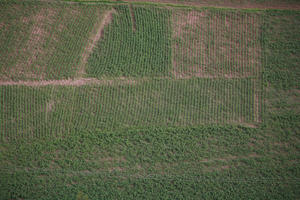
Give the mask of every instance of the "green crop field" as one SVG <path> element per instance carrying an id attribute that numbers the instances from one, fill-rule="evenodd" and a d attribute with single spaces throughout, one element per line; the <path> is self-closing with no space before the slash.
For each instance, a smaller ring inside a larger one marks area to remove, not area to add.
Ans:
<path id="1" fill-rule="evenodd" d="M 110 128 L 140 126 L 188 126 L 206 124 L 222 124 L 230 122 L 235 124 L 242 123 L 249 126 L 261 122 L 260 111 L 261 107 L 256 100 L 254 88 L 256 87 L 254 81 L 250 79 L 213 80 L 207 79 L 197 79 L 187 80 L 183 80 L 154 80 L 122 85 L 117 84 L 109 86 L 98 86 L 64 87 L 50 86 L 38 88 L 19 86 L 4 86 L 0 87 L 2 103 L 1 129 L 3 138 L 33 137 L 36 136 L 74 133 L 78 131 Z"/>
<path id="2" fill-rule="evenodd" d="M 300 38 L 300 4 L 293 0 L 288 3 L 281 0 L 240 2 L 234 7 L 234 1 L 166 1 L 145 2 L 103 1 L 76 2 L 64 1 L 15 1 L 0 1 L 0 199 L 214 199 L 300 199 Z"/>
<path id="3" fill-rule="evenodd" d="M 104 30 L 103 39 L 95 49 L 90 57 L 87 69 L 88 74 L 94 77 L 110 76 L 114 77 L 119 76 L 157 76 L 166 74 L 170 68 L 171 62 L 170 18 L 170 13 L 165 9 L 146 8 L 140 7 L 118 6 L 115 10 L 111 24 Z"/>

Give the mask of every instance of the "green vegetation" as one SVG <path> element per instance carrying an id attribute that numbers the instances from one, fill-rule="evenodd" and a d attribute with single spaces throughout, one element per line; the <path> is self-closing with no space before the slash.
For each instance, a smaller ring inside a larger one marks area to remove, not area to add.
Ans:
<path id="1" fill-rule="evenodd" d="M 0 187 L 0 199 L 300 199 L 300 107 L 299 31 L 300 11 L 259 10 L 204 9 L 164 7 L 140 5 L 108 4 L 73 4 L 41 2 L 0 3 Z M 79 85 L 71 84 L 68 79 L 58 83 L 56 79 L 77 78 Z M 88 80 L 81 77 L 94 78 L 87 84 L 79 84 Z M 45 86 L 40 81 L 54 80 Z M 8 85 L 18 80 L 23 80 L 17 85 Z M 34 85 L 27 80 L 37 80 Z"/>
<path id="2" fill-rule="evenodd" d="M 284 89 L 300 88 L 300 70 L 299 66 L 300 60 L 300 39 L 299 41 L 300 30 L 296 27 L 299 27 L 300 23 L 300 12 L 284 11 L 268 11 L 266 15 L 264 28 L 265 36 L 264 40 L 265 44 L 266 68 L 264 72 L 264 79 L 274 87 Z"/>
<path id="3" fill-rule="evenodd" d="M 131 8 L 127 6 L 116 6 L 116 12 L 113 16 L 112 23 L 105 28 L 104 34 L 96 49 L 93 52 L 89 60 L 89 66 L 87 69 L 87 73 L 92 76 L 100 78 L 104 76 L 153 76 L 164 75 L 169 70 L 171 63 L 171 53 L 169 32 L 170 32 L 169 18 L 170 15 L 167 9 L 153 8 L 133 7 Z"/>
<path id="4" fill-rule="evenodd" d="M 112 199 L 141 199 L 164 198 L 168 199 L 181 198 L 190 198 L 197 199 L 201 197 L 208 199 L 245 199 L 249 198 L 266 199 L 297 199 L 299 195 L 299 150 L 299 134 L 293 133 L 283 135 L 279 132 L 285 128 L 277 128 L 277 133 L 271 130 L 226 126 L 202 126 L 191 128 L 152 128 L 126 129 L 111 131 L 100 131 L 80 132 L 60 138 L 52 138 L 21 140 L 15 143 L 3 144 L 1 154 L 1 170 L 0 189 L 3 199 L 25 198 L 44 199 L 73 199 L 80 193 L 86 194 L 91 199 L 107 198 Z"/>

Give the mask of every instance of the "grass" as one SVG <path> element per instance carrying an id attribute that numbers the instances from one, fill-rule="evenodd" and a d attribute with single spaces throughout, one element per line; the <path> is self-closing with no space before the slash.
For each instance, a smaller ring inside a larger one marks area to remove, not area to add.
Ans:
<path id="1" fill-rule="evenodd" d="M 0 189 L 1 199 L 277 199 L 299 199 L 300 159 L 300 110 L 298 37 L 299 11 L 238 11 L 219 9 L 170 9 L 144 6 L 73 5 L 45 3 L 9 3 L 0 8 L 1 23 L 17 25 L 0 30 L 0 35 L 9 39 L 0 39 L 1 55 L 17 52 L 11 48 L 27 44 L 34 24 L 25 26 L 19 22 L 22 16 L 35 16 L 42 8 L 46 8 L 45 17 L 53 7 L 64 17 L 77 10 L 85 25 L 70 26 L 63 35 L 73 38 L 71 32 L 84 27 L 90 27 L 78 35 L 86 41 L 70 42 L 80 49 L 71 62 L 82 64 L 81 57 L 97 24 L 95 18 L 112 9 L 116 10 L 112 21 L 104 27 L 103 34 L 89 58 L 84 76 L 93 76 L 101 79 L 99 83 L 85 86 L 0 86 L 0 179 Z M 131 53 L 111 38 L 117 30 L 127 30 L 125 40 L 129 50 L 149 47 L 169 49 L 159 53 L 168 57 L 155 59 L 147 54 Z M 1 56 L 1 81 L 8 79 L 26 80 L 35 78 L 8 73 L 8 69 L 21 59 Z M 105 65 L 102 73 L 96 65 L 92 72 L 90 63 L 99 64 L 95 59 L 101 57 L 101 49 L 111 50 L 117 59 L 106 53 L 106 57 L 113 58 L 114 66 L 110 72 Z M 176 19 L 184 22 L 199 17 L 204 24 L 184 25 L 181 37 L 173 37 Z M 147 56 L 149 63 L 164 62 L 168 64 L 154 69 L 142 62 L 139 68 L 130 68 L 130 63 L 136 64 L 135 57 Z M 208 59 L 210 68 L 204 68 L 204 76 L 197 76 L 188 66 L 203 66 L 203 58 Z M 151 29 L 166 40 L 161 44 L 149 44 L 153 35 L 145 31 Z M 203 44 L 206 48 L 196 49 L 196 61 L 193 56 L 196 48 L 191 48 L 191 53 L 183 53 L 193 42 Z M 180 63 L 182 76 L 174 76 L 174 61 Z M 72 71 L 70 64 L 65 77 L 77 77 L 79 68 Z M 227 29 L 223 20 L 227 15 L 231 16 L 232 29 Z M 231 51 L 229 47 L 224 58 L 221 49 L 236 40 Z M 62 18 L 64 24 L 72 24 L 76 18 Z M 49 39 L 49 45 L 60 51 L 54 39 Z M 86 24 L 84 11 L 89 16 L 98 13 Z M 153 24 L 142 21 L 154 18 L 160 19 Z M 238 60 L 246 67 L 233 70 L 232 66 L 239 67 Z M 33 51 L 25 52 L 19 56 L 30 57 Z M 174 49 L 175 44 L 181 44 L 178 55 Z M 258 49 L 258 58 L 252 53 L 251 48 Z M 249 64 L 252 56 L 258 65 Z M 51 78 L 50 71 L 45 70 L 46 77 Z M 260 33 L 258 38 L 253 37 L 252 32 Z M 46 30 L 54 30 L 51 22 Z M 19 15 L 13 15 L 19 5 Z M 251 24 L 253 19 L 259 26 Z M 126 67 L 121 68 L 122 59 Z M 202 41 L 200 32 L 205 36 Z M 14 40 L 19 37 L 23 42 Z M 223 34 L 226 28 L 228 36 Z M 71 10 L 65 8 L 72 5 Z M 67 45 L 62 51 L 68 50 Z M 34 10 L 31 6 L 39 8 Z M 58 79 L 63 77 L 53 76 Z"/>

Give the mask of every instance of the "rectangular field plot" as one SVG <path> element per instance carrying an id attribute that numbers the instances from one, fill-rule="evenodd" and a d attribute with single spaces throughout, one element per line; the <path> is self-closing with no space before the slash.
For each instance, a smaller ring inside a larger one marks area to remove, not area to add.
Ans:
<path id="1" fill-rule="evenodd" d="M 261 49 L 261 34 L 262 16 L 257 12 L 253 13 L 249 12 L 214 10 L 205 10 L 174 10 L 172 22 L 173 32 L 173 69 L 172 74 L 176 77 L 184 77 L 188 76 L 203 77 L 257 77 L 261 69 L 262 50 Z"/>
<path id="2" fill-rule="evenodd" d="M 76 87 L 70 86 L 49 86 L 39 87 L 17 86 L 0 86 L 0 103 L 1 115 L 0 126 L 1 136 L 6 138 L 26 136 L 62 135 L 82 130 L 109 129 L 118 127 L 139 126 L 184 126 L 206 124 L 214 124 L 235 123 L 254 124 L 260 120 L 259 116 L 261 104 L 259 89 L 253 79 L 184 79 L 176 80 L 166 79 L 150 80 L 144 79 L 116 85 L 113 81 L 108 84 Z"/>
<path id="3" fill-rule="evenodd" d="M 168 9 L 131 6 L 123 5 L 125 6 L 115 6 L 111 21 L 104 29 L 103 34 L 88 60 L 87 74 L 93 77 L 100 78 L 104 76 L 108 77 L 123 76 L 158 76 L 167 74 L 171 65 L 171 42 L 170 37 L 171 29 L 169 21 L 171 13 Z"/>
<path id="4" fill-rule="evenodd" d="M 67 4 L 38 2 L 0 2 L 0 80 L 38 80 L 61 79 L 75 77 L 82 64 L 82 54 L 84 54 L 84 49 L 90 39 L 90 34 L 97 20 L 101 21 L 103 12 L 109 8 L 102 6 L 79 5 L 75 4 L 71 5 Z"/>

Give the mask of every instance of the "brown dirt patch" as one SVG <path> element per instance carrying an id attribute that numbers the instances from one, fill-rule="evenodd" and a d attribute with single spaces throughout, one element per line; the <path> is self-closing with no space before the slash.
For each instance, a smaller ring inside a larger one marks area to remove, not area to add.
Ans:
<path id="1" fill-rule="evenodd" d="M 85 74 L 85 67 L 88 58 L 91 53 L 103 34 L 104 27 L 111 23 L 113 15 L 113 14 L 117 12 L 113 9 L 112 10 L 104 12 L 104 14 L 102 14 L 102 20 L 100 20 L 95 23 L 93 31 L 91 32 L 89 41 L 86 47 L 85 48 L 84 52 L 82 55 L 82 60 L 79 71 L 78 72 L 79 76 L 82 76 L 82 74 Z"/>
<path id="2" fill-rule="evenodd" d="M 79 79 L 75 79 L 55 80 L 51 80 L 45 81 L 47 80 L 41 81 L 16 81 L 18 82 L 12 81 L 0 81 L 0 85 L 7 86 L 13 86 L 11 85 L 20 86 L 34 86 L 32 87 L 45 86 L 51 85 L 58 86 L 74 86 L 93 85 L 91 84 L 100 85 L 120 85 L 137 84 L 136 80 L 130 79 L 125 79 L 121 78 L 115 79 L 105 79 L 101 80 L 93 78 L 80 78 Z"/>

